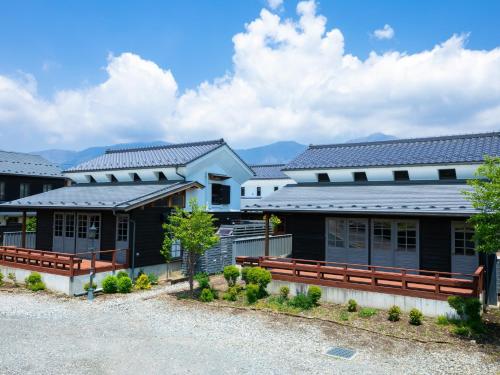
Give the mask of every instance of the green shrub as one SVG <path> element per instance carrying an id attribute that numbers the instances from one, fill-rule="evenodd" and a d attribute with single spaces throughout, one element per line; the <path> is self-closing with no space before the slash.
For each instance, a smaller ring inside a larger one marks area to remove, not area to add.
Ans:
<path id="1" fill-rule="evenodd" d="M 415 308 L 412 308 L 409 314 L 409 323 L 412 325 L 417 325 L 417 326 L 422 324 L 423 316 L 422 312 L 419 310 Z"/>
<path id="2" fill-rule="evenodd" d="M 448 302 L 449 306 L 455 310 L 460 319 L 465 320 L 465 300 L 463 297 L 459 296 L 452 296 L 448 297 Z"/>
<path id="3" fill-rule="evenodd" d="M 321 288 L 317 286 L 311 286 L 308 288 L 307 295 L 311 302 L 313 306 L 317 306 L 319 305 L 319 301 L 321 297 L 322 293 Z"/>
<path id="4" fill-rule="evenodd" d="M 258 300 L 259 296 L 260 289 L 259 285 L 253 284 L 248 284 L 246 288 L 246 295 L 247 301 L 249 304 L 253 304 L 254 303 Z"/>
<path id="5" fill-rule="evenodd" d="M 236 301 L 238 296 L 239 290 L 240 289 L 235 286 L 232 286 L 224 293 L 222 298 L 225 300 L 230 301 Z"/>
<path id="6" fill-rule="evenodd" d="M 293 307 L 306 310 L 312 308 L 313 304 L 311 300 L 307 295 L 303 293 L 299 293 L 290 300 L 288 304 Z"/>
<path id="7" fill-rule="evenodd" d="M 233 286 L 236 284 L 237 280 L 240 275 L 240 271 L 238 267 L 234 265 L 231 265 L 224 267 L 223 274 L 227 282 L 229 287 Z"/>
<path id="8" fill-rule="evenodd" d="M 28 286 L 29 291 L 30 290 L 36 292 L 47 289 L 46 288 L 45 283 L 41 281 L 30 284 Z"/>
<path id="9" fill-rule="evenodd" d="M 447 316 L 443 315 L 439 315 L 436 320 L 436 323 L 439 325 L 448 325 L 450 323 Z"/>
<path id="10" fill-rule="evenodd" d="M 453 333 L 460 336 L 464 337 L 468 337 L 471 335 L 471 331 L 469 327 L 465 326 L 457 326 L 453 328 Z"/>
<path id="11" fill-rule="evenodd" d="M 144 274 L 143 274 L 136 280 L 135 287 L 136 289 L 141 290 L 146 290 L 151 288 L 151 283 L 150 283 L 148 275 Z"/>
<path id="12" fill-rule="evenodd" d="M 290 291 L 289 287 L 285 286 L 282 286 L 279 291 L 280 297 L 283 300 L 287 300 Z"/>
<path id="13" fill-rule="evenodd" d="M 259 298 L 265 297 L 267 294 L 266 289 L 265 289 L 271 280 L 271 273 L 263 268 L 257 267 L 253 267 L 248 271 L 246 276 L 250 284 L 255 284 L 259 286 Z"/>
<path id="14" fill-rule="evenodd" d="M 194 277 L 194 278 L 198 283 L 199 288 L 203 290 L 204 289 L 210 289 L 209 279 L 209 275 L 207 273 L 203 272 L 198 272 Z"/>
<path id="15" fill-rule="evenodd" d="M 465 298 L 465 303 L 464 310 L 466 318 L 469 322 L 474 322 L 481 321 L 481 308 L 482 306 L 480 300 L 476 298 L 467 298 L 466 300 Z"/>
<path id="16" fill-rule="evenodd" d="M 31 272 L 30 275 L 25 278 L 25 283 L 28 284 L 34 284 L 38 283 L 42 281 L 41 275 L 39 273 L 35 272 Z"/>
<path id="17" fill-rule="evenodd" d="M 153 285 L 158 285 L 158 280 L 159 280 L 158 276 L 154 273 L 149 273 L 147 276 L 150 284 Z"/>
<path id="18" fill-rule="evenodd" d="M 117 291 L 120 293 L 129 293 L 132 291 L 133 285 L 132 280 L 127 276 L 123 276 L 117 279 Z"/>
<path id="19" fill-rule="evenodd" d="M 214 300 L 214 296 L 212 290 L 208 288 L 204 288 L 201 293 L 200 296 L 200 301 L 205 302 L 210 302 Z"/>
<path id="20" fill-rule="evenodd" d="M 4 277 L 2 273 L 0 273 L 0 286 L 3 285 L 3 277 Z"/>
<path id="21" fill-rule="evenodd" d="M 241 272 L 241 279 L 246 283 L 244 284 L 249 284 L 247 275 L 249 270 L 252 268 L 250 267 L 242 267 Z"/>
<path id="22" fill-rule="evenodd" d="M 88 282 L 84 284 L 83 288 L 85 291 L 85 293 L 86 291 L 87 293 L 90 288 L 90 282 Z M 93 282 L 92 284 L 92 288 L 95 292 L 95 289 L 97 289 L 97 284 Z"/>
<path id="23" fill-rule="evenodd" d="M 25 278 L 25 283 L 27 288 L 32 291 L 37 291 L 43 290 L 47 289 L 42 279 L 40 274 L 36 272 L 32 272 L 29 276 Z"/>
<path id="24" fill-rule="evenodd" d="M 356 312 L 358 307 L 357 302 L 353 299 L 349 299 L 347 305 L 347 310 L 350 312 Z"/>
<path id="25" fill-rule="evenodd" d="M 373 308 L 365 307 L 361 309 L 360 310 L 358 314 L 358 315 L 363 318 L 368 318 L 373 316 L 377 314 L 377 310 Z"/>
<path id="26" fill-rule="evenodd" d="M 388 320 L 393 322 L 401 320 L 400 319 L 401 313 L 401 309 L 397 306 L 393 305 L 388 311 Z"/>
<path id="27" fill-rule="evenodd" d="M 349 313 L 346 311 L 342 311 L 340 314 L 340 320 L 344 321 L 348 321 L 349 319 Z"/>
<path id="28" fill-rule="evenodd" d="M 108 275 L 103 279 L 102 284 L 102 288 L 104 293 L 108 294 L 112 294 L 117 292 L 118 288 L 118 279 L 117 277 L 112 275 Z"/>
<path id="29" fill-rule="evenodd" d="M 116 274 L 117 279 L 119 279 L 123 277 L 129 277 L 129 274 L 126 272 L 122 270 L 120 271 Z"/>

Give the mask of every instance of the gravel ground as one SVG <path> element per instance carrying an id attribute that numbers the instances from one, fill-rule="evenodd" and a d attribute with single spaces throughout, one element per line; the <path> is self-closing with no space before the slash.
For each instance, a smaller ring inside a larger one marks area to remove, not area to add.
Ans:
<path id="1" fill-rule="evenodd" d="M 213 374 L 236 373 L 269 374 L 475 374 L 499 374 L 500 365 L 473 345 L 458 347 L 434 344 L 430 345 L 393 339 L 337 325 L 257 312 L 215 308 L 209 306 L 179 301 L 164 294 L 186 286 L 181 284 L 173 287 L 163 287 L 147 292 L 115 297 L 99 298 L 91 304 L 81 299 L 60 298 L 45 294 L 12 293 L 0 292 L 0 374 Z M 332 345 L 340 345 L 358 349 L 358 355 L 350 361 L 331 358 L 323 352 Z"/>

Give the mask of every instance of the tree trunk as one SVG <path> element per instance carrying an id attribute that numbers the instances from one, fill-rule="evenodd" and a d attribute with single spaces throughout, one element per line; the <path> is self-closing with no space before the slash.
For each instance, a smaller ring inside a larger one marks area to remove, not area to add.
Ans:
<path id="1" fill-rule="evenodd" d="M 194 252 L 190 251 L 188 257 L 188 271 L 189 279 L 190 293 L 190 297 L 193 298 L 194 292 L 194 275 L 195 271 L 194 266 Z"/>

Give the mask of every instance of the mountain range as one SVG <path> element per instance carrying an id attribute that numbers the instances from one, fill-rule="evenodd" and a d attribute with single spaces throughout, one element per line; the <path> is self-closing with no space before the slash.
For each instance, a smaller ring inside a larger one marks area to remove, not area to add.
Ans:
<path id="1" fill-rule="evenodd" d="M 93 147 L 78 151 L 55 149 L 44 150 L 33 152 L 60 166 L 63 170 L 91 159 L 103 154 L 106 150 L 111 149 L 131 148 L 153 146 L 168 145 L 168 142 L 160 141 L 154 141 L 150 142 L 139 142 L 118 144 L 107 146 Z M 246 163 L 250 164 L 275 164 L 286 163 L 305 150 L 309 146 L 293 141 L 280 141 L 266 145 L 252 148 L 235 150 Z M 395 137 L 381 133 L 374 133 L 364 137 L 350 140 L 346 143 L 355 143 L 397 139 Z"/>

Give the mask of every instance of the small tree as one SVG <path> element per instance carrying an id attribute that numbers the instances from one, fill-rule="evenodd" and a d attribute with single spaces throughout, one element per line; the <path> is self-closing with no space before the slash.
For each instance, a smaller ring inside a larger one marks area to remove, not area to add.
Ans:
<path id="1" fill-rule="evenodd" d="M 471 191 L 465 191 L 463 192 L 472 203 L 473 207 L 480 211 L 468 220 L 474 227 L 475 232 L 474 239 L 477 244 L 477 251 L 489 254 L 497 252 L 500 248 L 500 157 L 485 157 L 485 163 L 479 167 L 476 173 L 476 178 L 467 182 L 474 189 Z"/>
<path id="2" fill-rule="evenodd" d="M 27 219 L 26 224 L 26 231 L 31 232 L 36 232 L 37 222 L 37 218 L 35 217 L 31 217 Z"/>
<path id="3" fill-rule="evenodd" d="M 168 263 L 171 258 L 171 248 L 174 241 L 180 241 L 182 249 L 186 252 L 187 268 L 191 297 L 193 294 L 193 287 L 196 263 L 199 256 L 204 254 L 207 250 L 215 245 L 219 241 L 214 224 L 215 220 L 212 214 L 206 213 L 206 207 L 198 205 L 196 198 L 192 198 L 189 203 L 192 211 L 187 211 L 181 208 L 176 208 L 174 213 L 170 215 L 168 223 L 163 224 L 163 228 L 165 232 L 163 244 L 161 252 Z"/>

